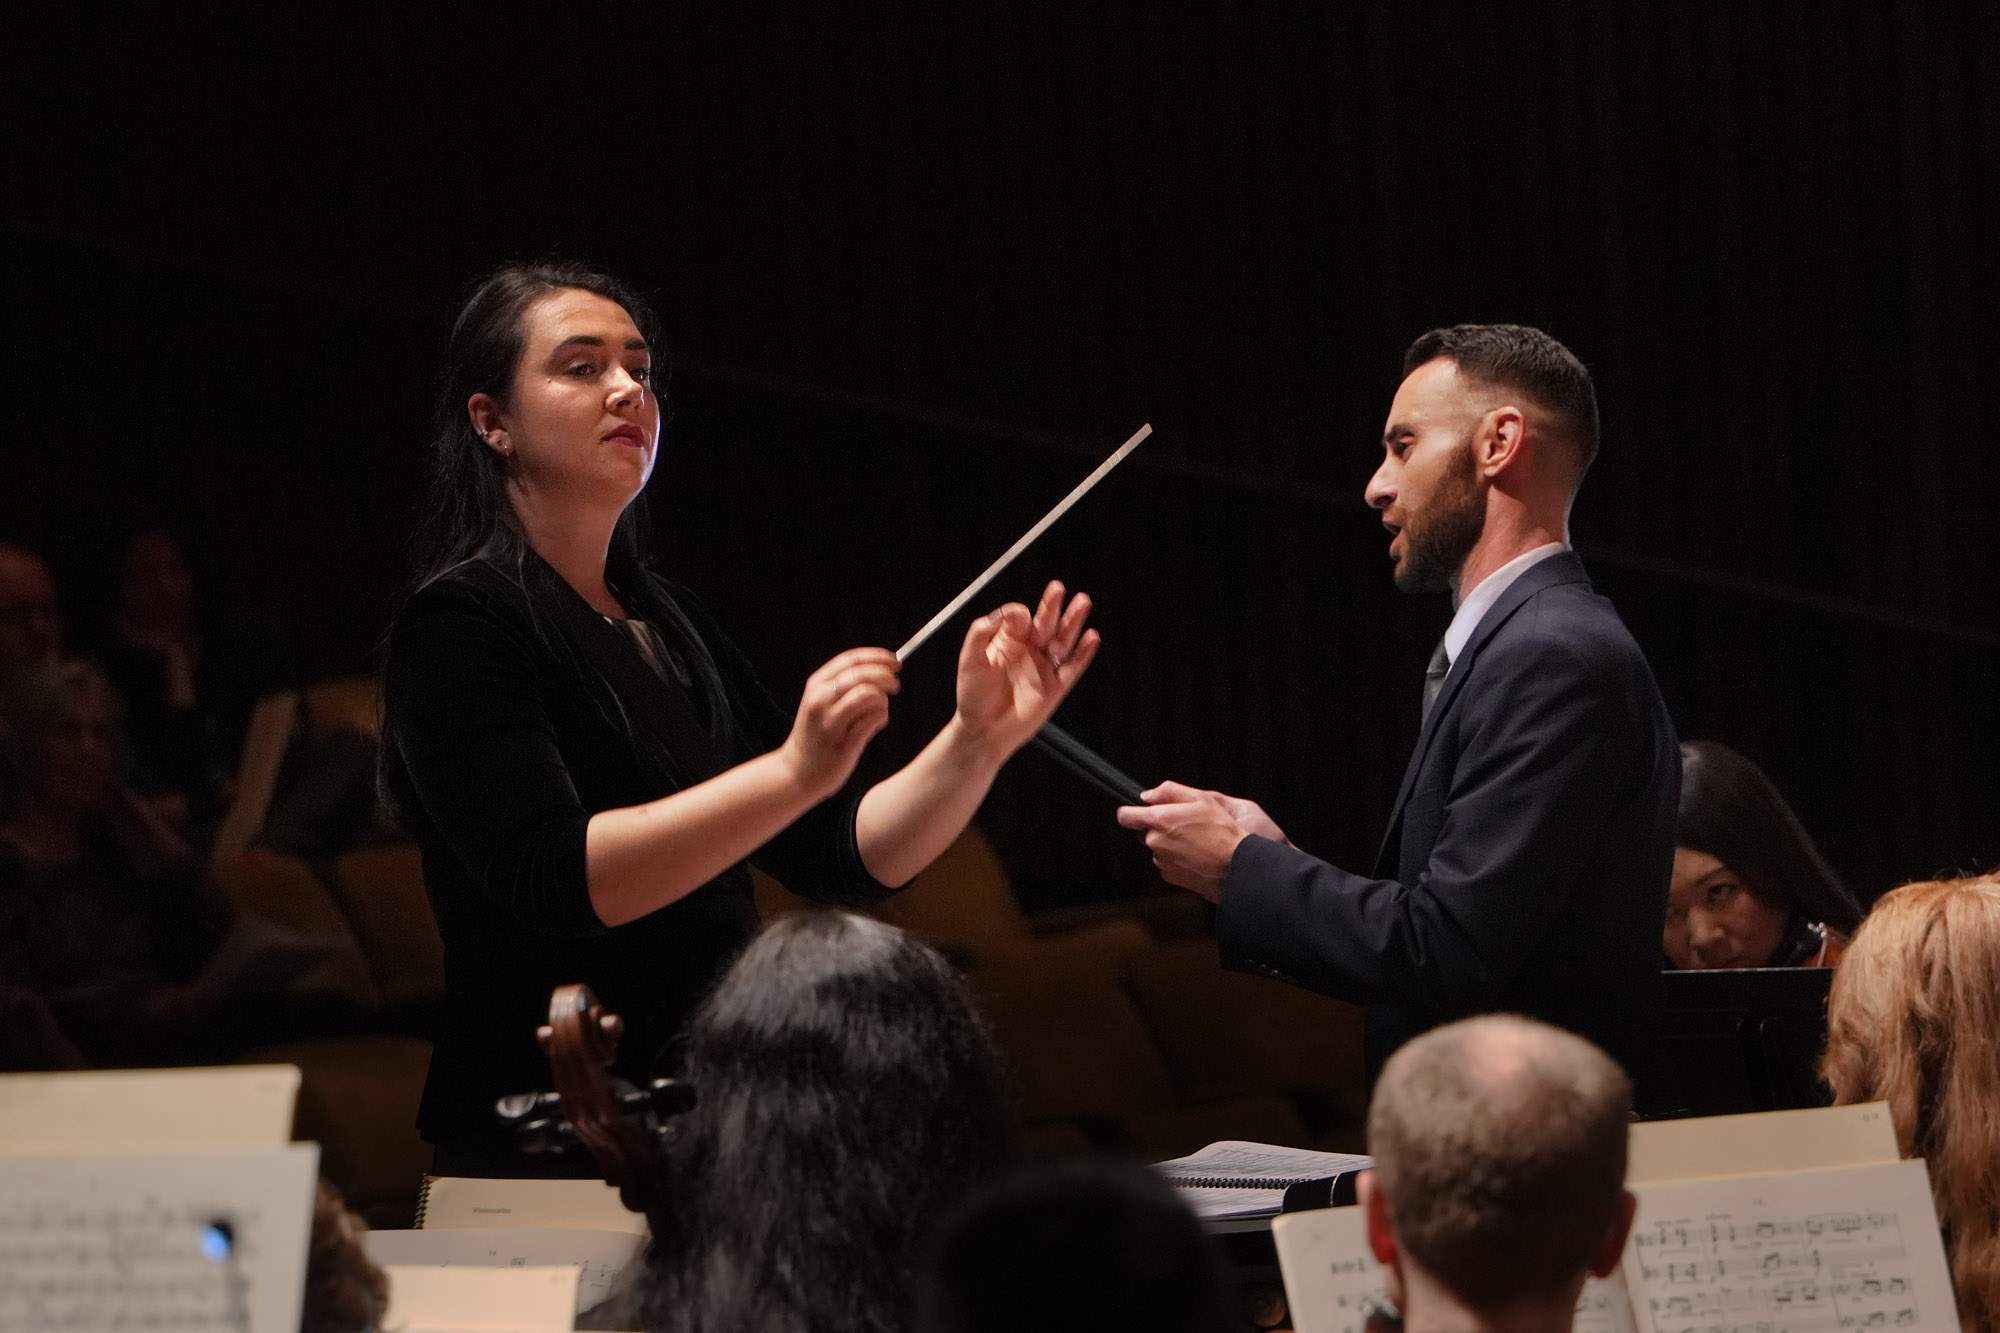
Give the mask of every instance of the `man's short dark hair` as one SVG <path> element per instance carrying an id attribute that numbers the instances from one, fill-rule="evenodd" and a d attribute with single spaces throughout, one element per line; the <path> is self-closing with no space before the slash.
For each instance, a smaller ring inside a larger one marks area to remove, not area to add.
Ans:
<path id="1" fill-rule="evenodd" d="M 1463 324 L 1431 330 L 1416 339 L 1404 356 L 1404 375 L 1439 357 L 1454 362 L 1462 376 L 1527 397 L 1560 420 L 1564 433 L 1579 456 L 1579 479 L 1596 455 L 1599 436 L 1599 415 L 1593 383 L 1587 368 L 1562 343 L 1540 329 L 1512 324 Z"/>
<path id="2" fill-rule="evenodd" d="M 1584 1272 L 1621 1213 L 1631 1102 L 1631 1084 L 1612 1059 L 1580 1037 L 1532 1020 L 1490 1014 L 1441 1027 L 1406 1044 L 1386 1063 L 1375 1091 L 1368 1120 L 1368 1147 L 1375 1157 L 1377 1179 L 1399 1247 L 1427 1273 L 1476 1310 L 1493 1310 L 1558 1292 Z"/>

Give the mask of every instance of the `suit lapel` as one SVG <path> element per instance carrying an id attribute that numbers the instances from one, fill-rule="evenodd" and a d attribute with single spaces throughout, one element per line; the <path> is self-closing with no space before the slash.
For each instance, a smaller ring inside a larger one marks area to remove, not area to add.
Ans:
<path id="1" fill-rule="evenodd" d="M 1480 650 L 1516 612 L 1541 590 L 1562 584 L 1590 582 L 1580 560 L 1573 551 L 1563 551 L 1537 562 L 1511 583 L 1480 620 L 1468 642 L 1453 664 L 1437 699 L 1425 720 L 1405 771 L 1375 862 L 1376 873 L 1381 873 L 1384 861 L 1391 853 L 1400 831 L 1403 815 L 1428 752 L 1446 714 L 1462 690 Z"/>

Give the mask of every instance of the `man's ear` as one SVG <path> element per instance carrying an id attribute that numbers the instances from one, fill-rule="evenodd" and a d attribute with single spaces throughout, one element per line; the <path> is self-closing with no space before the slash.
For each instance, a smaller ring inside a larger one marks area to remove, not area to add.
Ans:
<path id="1" fill-rule="evenodd" d="M 1360 1173 L 1356 1180 L 1356 1204 L 1364 1210 L 1370 1248 L 1378 1262 L 1385 1268 L 1392 1268 L 1397 1260 L 1398 1248 L 1388 1215 L 1386 1200 L 1377 1184 L 1376 1174 L 1372 1169 Z"/>
<path id="2" fill-rule="evenodd" d="M 1524 412 L 1517 406 L 1505 404 L 1490 410 L 1482 417 L 1474 437 L 1474 461 L 1476 469 L 1483 478 L 1491 480 L 1518 463 L 1523 451 L 1527 430 Z"/>
<path id="3" fill-rule="evenodd" d="M 501 447 L 505 442 L 505 417 L 499 403 L 489 394 L 482 392 L 471 395 L 467 402 L 468 415 L 474 431 L 491 447 L 503 452 L 508 452 Z"/>
<path id="4" fill-rule="evenodd" d="M 1634 1221 L 1637 1201 L 1633 1193 L 1628 1190 L 1623 1192 L 1617 1217 L 1592 1258 L 1589 1270 L 1594 1277 L 1605 1278 L 1618 1267 Z"/>

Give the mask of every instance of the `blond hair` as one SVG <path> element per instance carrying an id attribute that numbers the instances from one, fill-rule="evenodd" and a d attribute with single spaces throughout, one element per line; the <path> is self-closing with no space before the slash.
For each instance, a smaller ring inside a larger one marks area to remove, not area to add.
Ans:
<path id="1" fill-rule="evenodd" d="M 1862 923 L 1831 984 L 1827 1049 L 1821 1069 L 1839 1104 L 1880 1099 L 1888 1102 L 1902 1155 L 1926 1159 L 1965 1333 L 2000 1333 L 2000 1122 L 2000 873 L 1972 878 L 1907 884 L 1885 895 Z"/>
<path id="2" fill-rule="evenodd" d="M 1368 1119 L 1368 1144 L 1397 1244 L 1422 1268 L 1469 1305 L 1488 1311 L 1547 1296 L 1581 1277 L 1620 1215 L 1632 1087 L 1617 1064 L 1583 1038 L 1529 1019 L 1490 1014 L 1450 1024 L 1416 1038 L 1389 1058 L 1378 1081 Z"/>

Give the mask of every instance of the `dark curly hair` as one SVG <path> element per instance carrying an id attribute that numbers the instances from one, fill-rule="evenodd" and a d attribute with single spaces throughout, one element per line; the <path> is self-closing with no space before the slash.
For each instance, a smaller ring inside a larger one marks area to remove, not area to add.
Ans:
<path id="1" fill-rule="evenodd" d="M 695 1108 L 675 1123 L 667 1152 L 670 1201 L 654 1212 L 648 1266 L 628 1299 L 639 1325 L 650 1329 L 777 1333 L 894 1333 L 912 1326 L 915 1272 L 924 1243 L 946 1209 L 1007 1162 L 1006 1101 L 996 1050 L 952 969 L 939 954 L 891 925 L 847 914 L 821 911 L 788 915 L 766 928 L 731 969 L 688 1028 L 685 1070 L 699 1094 Z"/>

